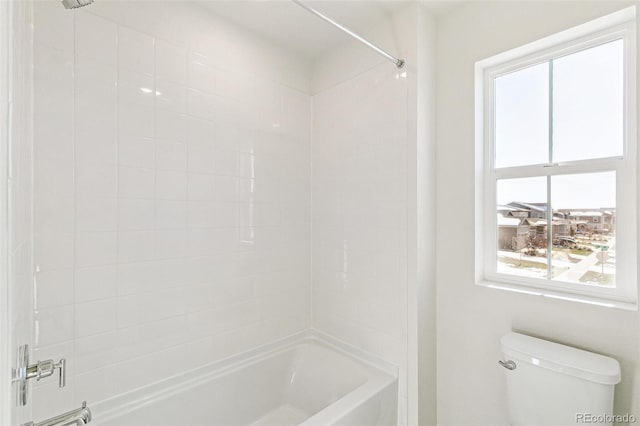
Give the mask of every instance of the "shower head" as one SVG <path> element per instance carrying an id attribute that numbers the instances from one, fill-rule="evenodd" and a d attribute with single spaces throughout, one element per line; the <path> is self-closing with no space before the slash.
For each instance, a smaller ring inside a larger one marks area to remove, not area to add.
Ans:
<path id="1" fill-rule="evenodd" d="M 66 9 L 74 9 L 82 7 L 90 4 L 93 3 L 93 0 L 62 0 L 62 3 Z"/>

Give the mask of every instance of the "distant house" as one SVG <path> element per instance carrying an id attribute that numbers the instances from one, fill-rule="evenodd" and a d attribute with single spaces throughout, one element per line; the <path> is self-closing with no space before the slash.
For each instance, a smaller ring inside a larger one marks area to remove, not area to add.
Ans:
<path id="1" fill-rule="evenodd" d="M 571 227 L 574 231 L 586 233 L 588 232 L 603 233 L 609 233 L 614 231 L 616 220 L 616 213 L 614 208 L 603 208 L 599 209 L 561 209 L 560 212 L 564 213 L 567 218 L 571 221 Z"/>
<path id="2" fill-rule="evenodd" d="M 498 234 L 498 250 L 518 250 L 526 247 L 527 237 L 530 231 L 529 226 L 526 219 L 504 216 L 500 212 L 497 216 Z"/>
<path id="3" fill-rule="evenodd" d="M 498 213 L 506 217 L 529 218 L 530 210 L 516 207 L 509 205 L 499 205 L 497 209 Z"/>
<path id="4" fill-rule="evenodd" d="M 577 231 L 584 232 L 594 232 L 598 233 L 609 232 L 611 229 L 611 225 L 612 215 L 608 215 L 609 217 L 605 221 L 605 214 L 601 211 L 571 211 L 569 214 L 569 218 L 574 224 Z"/>
<path id="5" fill-rule="evenodd" d="M 517 212 L 525 212 L 528 218 L 546 218 L 547 207 L 546 203 L 527 203 L 514 201 L 505 206 L 510 208 Z M 517 217 L 524 217 L 520 215 L 523 213 L 519 213 Z"/>
<path id="6" fill-rule="evenodd" d="M 603 209 L 603 230 L 606 232 L 612 232 L 615 230 L 615 226 L 616 218 L 615 210 Z"/>
<path id="7" fill-rule="evenodd" d="M 561 236 L 566 236 L 571 235 L 571 221 L 567 219 L 554 218 L 552 221 L 552 234 L 553 238 Z M 533 237 L 543 235 L 541 236 L 546 236 L 547 232 L 547 219 L 534 218 L 532 219 L 528 219 L 525 221 L 529 224 L 530 232 L 530 236 Z"/>
<path id="8" fill-rule="evenodd" d="M 554 237 L 559 236 L 569 236 L 576 232 L 585 232 L 606 233 L 613 232 L 615 227 L 616 216 L 614 208 L 602 208 L 598 210 L 594 209 L 554 209 L 552 219 L 552 230 Z M 532 203 L 517 201 L 513 201 L 507 204 L 498 206 L 498 212 L 505 217 L 528 219 L 528 223 L 531 236 L 546 234 L 546 224 L 548 207 L 546 203 Z"/>

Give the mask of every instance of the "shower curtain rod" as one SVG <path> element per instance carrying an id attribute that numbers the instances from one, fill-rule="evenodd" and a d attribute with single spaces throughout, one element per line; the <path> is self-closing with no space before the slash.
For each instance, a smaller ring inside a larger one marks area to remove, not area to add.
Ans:
<path id="1" fill-rule="evenodd" d="M 395 64 L 397 68 L 403 68 L 406 62 L 402 59 L 396 58 L 387 52 L 359 35 L 348 28 L 342 25 L 300 0 L 291 0 L 296 4 L 322 19 L 330 24 L 346 33 L 367 46 L 374 51 L 383 56 Z"/>

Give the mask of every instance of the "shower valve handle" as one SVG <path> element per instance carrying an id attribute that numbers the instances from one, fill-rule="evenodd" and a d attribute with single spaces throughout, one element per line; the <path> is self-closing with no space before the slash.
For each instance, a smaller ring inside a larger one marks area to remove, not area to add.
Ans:
<path id="1" fill-rule="evenodd" d="M 51 359 L 43 361 L 39 361 L 36 363 L 28 366 L 26 370 L 26 379 L 36 378 L 37 381 L 50 376 L 54 374 L 55 370 L 59 369 L 59 388 L 65 387 L 66 383 L 66 359 L 62 358 L 56 363 Z"/>

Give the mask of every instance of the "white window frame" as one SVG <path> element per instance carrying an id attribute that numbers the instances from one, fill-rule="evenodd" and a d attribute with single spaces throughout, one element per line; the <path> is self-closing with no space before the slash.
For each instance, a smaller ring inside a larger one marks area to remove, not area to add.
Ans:
<path id="1" fill-rule="evenodd" d="M 636 174 L 637 162 L 636 105 L 636 38 L 635 7 L 630 7 L 571 29 L 492 57 L 476 63 L 476 217 L 475 238 L 476 284 L 488 287 L 515 291 L 534 295 L 628 309 L 637 309 L 637 235 Z M 496 77 L 619 39 L 624 40 L 624 141 L 623 156 L 590 160 L 579 160 L 561 163 L 531 165 L 494 169 L 494 86 Z M 616 288 L 611 288 L 506 274 L 497 272 L 497 235 L 496 182 L 500 179 L 528 177 L 543 177 L 567 174 L 593 173 L 606 171 L 616 171 Z"/>

